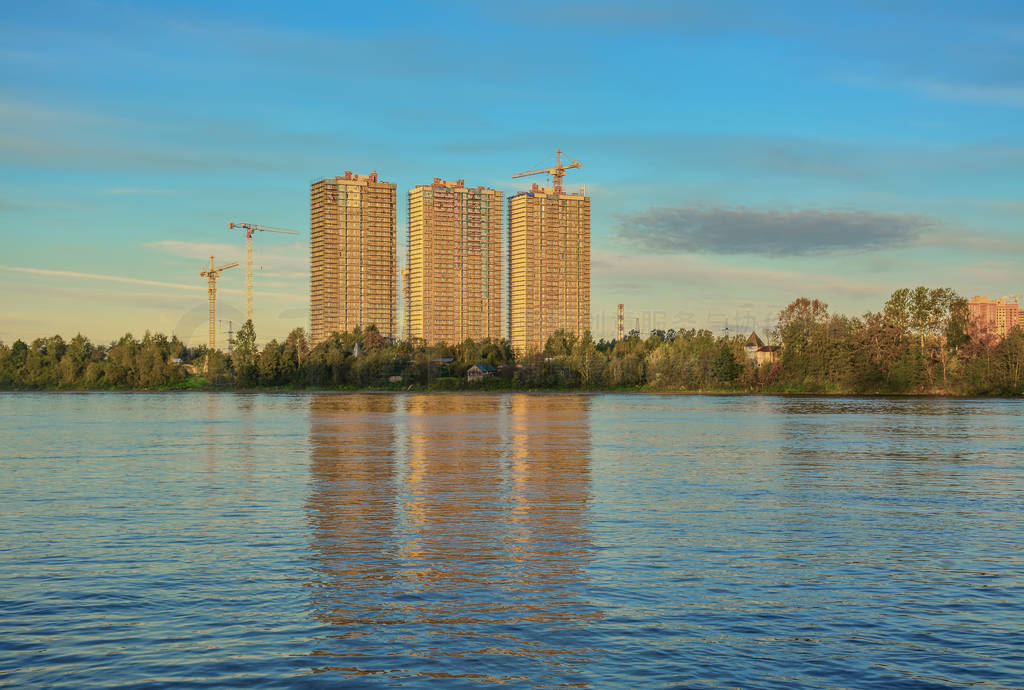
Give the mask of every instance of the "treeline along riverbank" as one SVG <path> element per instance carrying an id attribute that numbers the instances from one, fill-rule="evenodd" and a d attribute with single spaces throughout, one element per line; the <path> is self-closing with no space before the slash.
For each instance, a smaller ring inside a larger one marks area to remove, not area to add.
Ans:
<path id="1" fill-rule="evenodd" d="M 283 341 L 272 340 L 259 349 L 251 321 L 238 332 L 232 354 L 184 345 L 177 337 L 147 333 L 140 339 L 128 334 L 106 346 L 96 344 L 79 334 L 67 341 L 60 336 L 0 345 L 0 388 L 8 390 L 76 389 L 157 389 L 346 388 L 451 390 L 510 389 L 643 390 L 655 392 L 745 392 L 909 395 L 1018 396 L 1024 393 L 1024 332 L 1018 327 L 1001 338 L 970 329 L 965 299 L 946 288 L 920 288 L 895 291 L 880 311 L 854 318 L 830 312 L 825 303 L 800 297 L 780 312 L 778 328 L 764 336 L 780 349 L 759 366 L 746 346 L 747 335 L 717 336 L 706 330 L 655 330 L 644 339 L 635 330 L 619 341 L 594 340 L 587 334 L 556 333 L 549 338 L 543 352 L 517 359 L 506 341 L 465 342 L 450 346 L 427 346 L 402 341 L 390 343 L 373 327 L 333 336 L 312 347 L 304 330 L 296 327 Z M 482 380 L 467 381 L 467 372 L 480 363 L 488 364 Z"/>

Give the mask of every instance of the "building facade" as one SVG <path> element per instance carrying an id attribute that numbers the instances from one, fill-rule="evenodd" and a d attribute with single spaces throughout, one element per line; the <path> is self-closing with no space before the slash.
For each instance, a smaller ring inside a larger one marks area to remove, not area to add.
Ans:
<path id="1" fill-rule="evenodd" d="M 385 338 L 396 338 L 397 261 L 396 216 L 396 184 L 378 181 L 377 171 L 366 176 L 346 171 L 345 175 L 318 181 L 311 186 L 311 337 L 313 344 L 321 342 L 334 332 L 345 332 L 374 325 Z"/>
<path id="2" fill-rule="evenodd" d="M 482 187 L 466 188 L 464 180 L 446 181 L 436 177 L 431 185 L 419 185 L 409 191 L 409 225 L 407 263 L 403 293 L 405 300 L 405 338 L 433 345 L 441 343 L 456 344 L 468 339 L 501 339 L 502 245 L 502 192 Z"/>
<path id="3" fill-rule="evenodd" d="M 590 329 L 590 198 L 582 194 L 560 193 L 534 184 L 531 191 L 518 193 L 509 198 L 508 207 L 509 248 L 508 253 L 508 338 L 516 353 L 521 355 L 542 350 L 548 337 L 558 330 L 573 332 L 579 336 Z"/>
<path id="4" fill-rule="evenodd" d="M 983 339 L 1000 340 L 1004 337 L 1016 326 L 1024 323 L 1022 319 L 1018 302 L 1015 298 L 1004 297 L 997 299 L 991 299 L 986 296 L 974 296 L 968 302 L 968 309 L 972 334 Z"/>

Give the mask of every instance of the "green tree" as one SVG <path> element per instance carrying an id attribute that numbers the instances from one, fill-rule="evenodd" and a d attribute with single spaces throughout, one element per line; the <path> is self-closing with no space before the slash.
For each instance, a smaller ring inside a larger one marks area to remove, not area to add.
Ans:
<path id="1" fill-rule="evenodd" d="M 1005 394 L 1020 395 L 1024 392 L 1024 330 L 1018 325 L 1007 334 L 1000 343 L 997 349 L 997 356 L 1000 384 L 998 392 Z"/>
<path id="2" fill-rule="evenodd" d="M 213 386 L 227 386 L 232 383 L 232 379 L 230 369 L 230 362 L 228 356 L 219 350 L 214 350 L 205 352 L 204 359 L 205 369 L 204 376 Z"/>
<path id="3" fill-rule="evenodd" d="M 291 381 L 285 372 L 284 344 L 279 344 L 276 340 L 270 340 L 263 348 L 258 359 L 257 367 L 259 385 L 264 386 L 274 386 L 285 385 Z"/>
<path id="4" fill-rule="evenodd" d="M 828 340 L 827 325 L 829 317 L 827 303 L 802 297 L 793 302 L 780 312 L 778 330 L 782 346 L 782 363 L 780 374 L 782 382 L 802 390 L 823 388 L 826 376 L 826 348 Z"/>
<path id="5" fill-rule="evenodd" d="M 239 384 L 244 387 L 251 387 L 257 383 L 259 375 L 256 365 L 257 356 L 256 335 L 252 319 L 247 319 L 235 336 L 235 342 L 231 357 Z"/>
<path id="6" fill-rule="evenodd" d="M 303 328 L 297 327 L 290 332 L 283 345 L 283 368 L 282 375 L 286 381 L 294 385 L 300 385 L 305 383 L 307 377 L 306 372 L 307 361 L 309 357 L 310 349 L 308 338 Z"/>
<path id="7" fill-rule="evenodd" d="M 574 333 L 559 329 L 549 336 L 545 344 L 544 353 L 545 357 L 566 357 L 570 356 L 577 342 L 577 339 Z"/>
<path id="8" fill-rule="evenodd" d="M 737 361 L 734 353 L 727 343 L 722 343 L 718 348 L 717 352 L 711 363 L 711 377 L 716 381 L 720 383 L 730 383 L 736 380 L 741 371 L 741 366 Z"/>
<path id="9" fill-rule="evenodd" d="M 16 378 L 16 371 L 12 364 L 11 348 L 0 341 L 0 389 L 12 388 L 15 384 Z"/>
<path id="10" fill-rule="evenodd" d="M 582 338 L 574 344 L 569 358 L 571 368 L 574 373 L 579 384 L 585 387 L 600 385 L 604 379 L 607 357 L 596 349 L 592 336 L 589 331 L 585 331 Z"/>

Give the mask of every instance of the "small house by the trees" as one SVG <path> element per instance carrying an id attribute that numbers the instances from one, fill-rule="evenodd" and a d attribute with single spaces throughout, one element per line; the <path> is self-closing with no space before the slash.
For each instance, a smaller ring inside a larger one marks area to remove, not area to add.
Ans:
<path id="1" fill-rule="evenodd" d="M 744 345 L 745 350 L 749 359 L 753 362 L 756 367 L 760 367 L 766 364 L 770 365 L 775 363 L 779 358 L 779 352 L 780 348 L 777 346 L 768 346 L 760 339 L 756 333 L 752 331 Z"/>
<path id="2" fill-rule="evenodd" d="M 493 376 L 497 373 L 497 369 L 489 363 L 485 362 L 478 362 L 470 367 L 467 371 L 466 375 L 467 381 L 480 381 L 486 378 Z"/>

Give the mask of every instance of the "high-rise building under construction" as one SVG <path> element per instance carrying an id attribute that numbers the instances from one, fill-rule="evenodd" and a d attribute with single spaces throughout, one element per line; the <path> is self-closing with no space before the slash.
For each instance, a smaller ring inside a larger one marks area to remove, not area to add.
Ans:
<path id="1" fill-rule="evenodd" d="M 421 339 L 428 344 L 456 344 L 466 339 L 499 339 L 501 335 L 501 316 L 502 192 L 482 187 L 467 188 L 463 180 L 447 181 L 435 178 L 432 184 L 415 186 L 409 193 L 409 227 L 407 267 L 403 273 L 406 282 L 402 289 L 405 302 L 405 338 L 411 340 Z"/>
<path id="2" fill-rule="evenodd" d="M 350 173 L 312 183 L 311 191 L 311 339 L 314 344 L 321 342 L 334 332 L 345 332 L 374 325 L 387 338 L 396 337 L 395 306 L 397 295 L 396 220 L 396 184 L 379 181 L 376 171 L 368 175 Z"/>
<path id="3" fill-rule="evenodd" d="M 513 348 L 519 355 L 542 350 L 548 337 L 560 329 L 580 335 L 590 330 L 590 199 L 582 193 L 566 193 L 559 184 L 554 188 L 543 188 L 534 184 L 531 191 L 518 193 L 508 198 L 508 281 L 508 337 Z"/>

